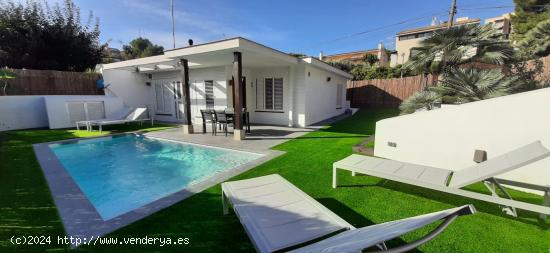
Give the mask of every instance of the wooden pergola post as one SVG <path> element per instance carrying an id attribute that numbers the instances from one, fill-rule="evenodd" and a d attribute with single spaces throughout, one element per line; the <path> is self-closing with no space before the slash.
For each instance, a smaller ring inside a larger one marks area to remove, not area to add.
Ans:
<path id="1" fill-rule="evenodd" d="M 246 94 L 243 94 L 242 79 L 242 56 L 241 52 L 234 52 L 233 68 L 233 72 L 234 96 L 235 101 L 234 102 L 234 140 L 243 140 L 245 137 L 245 132 L 243 131 L 242 110 L 243 106 L 242 104 L 243 98 Z"/>
<path id="2" fill-rule="evenodd" d="M 188 60 L 186 59 L 180 59 L 180 62 L 183 67 L 182 74 L 182 78 L 184 103 L 185 123 L 184 122 L 183 128 L 184 134 L 192 134 L 193 132 L 193 125 L 191 119 L 191 107 L 190 98 L 189 71 Z"/>

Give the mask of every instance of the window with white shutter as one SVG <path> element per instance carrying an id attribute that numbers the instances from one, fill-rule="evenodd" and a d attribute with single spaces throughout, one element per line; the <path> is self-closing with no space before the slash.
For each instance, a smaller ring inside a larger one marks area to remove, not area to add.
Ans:
<path id="1" fill-rule="evenodd" d="M 281 78 L 274 78 L 274 82 L 273 80 L 274 85 L 273 90 L 274 110 L 282 111 L 283 109 L 283 79 Z"/>
<path id="2" fill-rule="evenodd" d="M 266 78 L 264 83 L 265 85 L 264 92 L 265 90 L 265 100 L 264 98 L 265 104 L 265 110 L 273 110 L 273 78 Z"/>
<path id="3" fill-rule="evenodd" d="M 260 95 L 258 101 L 264 101 L 260 104 L 264 107 L 257 107 L 257 109 L 269 111 L 282 111 L 284 103 L 283 96 L 283 78 L 270 78 L 264 78 L 264 84 L 257 88 L 257 94 Z"/>
<path id="4" fill-rule="evenodd" d="M 213 109 L 215 104 L 214 91 L 213 85 L 213 81 L 212 80 L 208 80 L 206 81 L 205 82 L 205 94 L 206 108 L 209 109 Z"/>

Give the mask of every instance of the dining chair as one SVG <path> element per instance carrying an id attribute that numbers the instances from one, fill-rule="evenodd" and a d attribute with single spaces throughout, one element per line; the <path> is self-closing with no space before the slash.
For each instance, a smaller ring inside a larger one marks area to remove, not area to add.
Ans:
<path id="1" fill-rule="evenodd" d="M 216 131 L 216 123 L 213 110 L 200 110 L 200 112 L 202 116 L 202 120 L 203 126 L 202 124 L 203 130 L 203 134 L 207 133 L 206 132 L 206 123 L 210 123 L 211 125 L 212 131 L 212 135 L 215 135 Z"/>
<path id="2" fill-rule="evenodd" d="M 233 122 L 233 120 L 226 114 L 225 110 L 215 110 L 214 113 L 215 120 L 216 124 L 223 128 L 224 133 L 225 131 L 225 136 L 229 135 L 228 134 L 228 132 L 227 128 L 228 124 L 232 124 Z"/>

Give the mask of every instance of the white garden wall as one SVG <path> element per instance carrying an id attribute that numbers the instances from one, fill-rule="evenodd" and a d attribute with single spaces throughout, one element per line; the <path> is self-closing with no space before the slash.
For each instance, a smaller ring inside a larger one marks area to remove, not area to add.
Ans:
<path id="1" fill-rule="evenodd" d="M 0 96 L 0 131 L 35 128 L 41 128 L 49 126 L 43 96 Z"/>
<path id="2" fill-rule="evenodd" d="M 44 96 L 44 100 L 50 129 L 69 128 L 75 128 L 75 119 L 70 119 L 69 112 L 69 103 L 74 103 L 78 104 L 90 102 L 95 103 L 103 103 L 104 114 L 90 119 L 87 115 L 76 120 L 89 120 L 105 118 L 110 118 L 125 107 L 122 99 L 118 97 L 102 96 Z"/>
<path id="3" fill-rule="evenodd" d="M 68 107 L 67 103 L 74 102 L 94 102 L 101 103 L 103 111 L 102 117 L 109 117 L 114 113 L 122 109 L 124 105 L 122 99 L 117 97 L 101 96 L 71 96 L 49 95 L 43 96 L 0 96 L 0 131 L 24 129 L 41 128 L 49 127 L 50 129 L 65 128 L 74 128 L 75 124 L 69 118 Z"/>
<path id="4" fill-rule="evenodd" d="M 459 170 L 473 164 L 472 158 L 475 149 L 487 150 L 489 158 L 496 156 L 540 139 L 544 145 L 550 149 L 550 88 L 538 90 L 517 94 L 435 110 L 419 112 L 413 114 L 386 119 L 377 122 L 376 127 L 375 150 L 375 156 L 432 166 Z M 502 178 L 544 185 L 550 185 L 550 157 L 535 163 L 505 174 Z M 389 146 L 388 142 L 396 143 L 396 147 Z"/>

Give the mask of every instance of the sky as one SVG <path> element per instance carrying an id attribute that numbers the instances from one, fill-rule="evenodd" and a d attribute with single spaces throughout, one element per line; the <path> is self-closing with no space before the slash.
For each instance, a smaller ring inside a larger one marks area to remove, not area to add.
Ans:
<path id="1" fill-rule="evenodd" d="M 394 49 L 395 34 L 401 30 L 429 25 L 433 16 L 442 21 L 447 21 L 452 0 L 327 0 L 279 0 L 275 1 L 259 0 L 174 0 L 176 47 L 186 46 L 188 39 L 193 39 L 196 44 L 227 38 L 241 36 L 282 51 L 300 53 L 316 56 L 322 50 L 325 55 L 343 52 L 376 48 L 379 42 L 383 42 L 386 48 Z M 86 20 L 90 11 L 100 20 L 101 42 L 108 42 L 111 47 L 120 48 L 136 37 L 145 37 L 167 49 L 173 48 L 170 0 L 74 0 L 81 10 L 82 19 Z M 512 0 L 457 0 L 457 17 L 484 18 L 494 17 L 514 10 Z M 48 2 L 56 2 L 61 0 L 48 0 Z"/>

